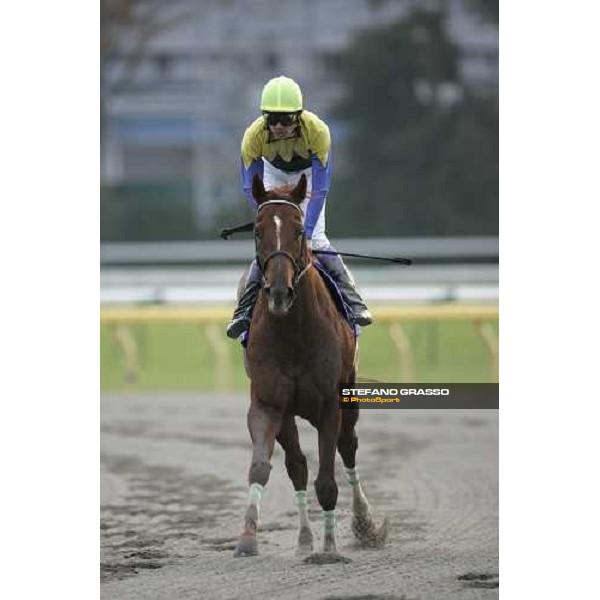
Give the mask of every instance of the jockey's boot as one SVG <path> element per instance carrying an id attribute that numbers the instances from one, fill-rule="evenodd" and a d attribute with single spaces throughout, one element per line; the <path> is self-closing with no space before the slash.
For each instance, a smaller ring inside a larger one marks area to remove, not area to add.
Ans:
<path id="1" fill-rule="evenodd" d="M 255 261 L 253 261 L 243 290 L 238 299 L 237 305 L 234 310 L 233 317 L 226 330 L 226 335 L 232 339 L 236 339 L 249 328 L 252 317 L 252 312 L 262 285 L 262 277 L 259 269 Z"/>
<path id="2" fill-rule="evenodd" d="M 373 321 L 373 317 L 360 294 L 356 288 L 354 280 L 350 272 L 339 255 L 318 255 L 318 259 L 321 263 L 333 277 L 343 295 L 345 300 L 350 306 L 353 312 L 355 321 L 358 325 L 365 326 L 370 325 Z M 330 246 L 325 250 L 335 251 L 334 247 Z"/>

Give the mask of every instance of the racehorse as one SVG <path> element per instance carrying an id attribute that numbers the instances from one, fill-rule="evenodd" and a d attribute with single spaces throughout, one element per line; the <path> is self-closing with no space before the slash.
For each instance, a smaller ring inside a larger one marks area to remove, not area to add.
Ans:
<path id="1" fill-rule="evenodd" d="M 375 527 L 368 501 L 362 489 L 355 463 L 358 441 L 355 429 L 359 414 L 358 406 L 340 409 L 339 385 L 354 385 L 356 342 L 351 326 L 339 313 L 328 289 L 313 264 L 311 251 L 305 237 L 300 205 L 306 194 L 307 179 L 303 174 L 295 188 L 285 187 L 266 191 L 260 178 L 255 174 L 251 191 L 258 204 L 255 225 L 256 258 L 264 280 L 253 314 L 245 359 L 250 382 L 251 399 L 247 417 L 247 422 L 252 442 L 252 457 L 249 472 L 249 498 L 243 530 L 234 553 L 235 557 L 258 554 L 257 533 L 260 501 L 271 470 L 270 461 L 276 439 L 284 450 L 286 469 L 294 487 L 300 522 L 297 554 L 310 554 L 313 550 L 313 536 L 308 518 L 307 499 L 308 463 L 300 447 L 295 415 L 308 420 L 318 431 L 319 468 L 315 484 L 316 495 L 324 515 L 324 535 L 323 552 L 333 558 L 337 557 L 335 511 L 338 489 L 334 476 L 335 450 L 340 453 L 349 483 L 353 490 L 353 532 L 363 545 L 379 546 L 383 543 L 387 534 L 387 520 L 379 529 Z"/>

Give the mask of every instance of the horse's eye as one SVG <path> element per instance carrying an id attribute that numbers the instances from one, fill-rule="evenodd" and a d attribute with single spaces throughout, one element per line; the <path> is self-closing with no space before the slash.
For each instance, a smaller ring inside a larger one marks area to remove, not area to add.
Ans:
<path id="1" fill-rule="evenodd" d="M 298 230 L 297 229 L 296 236 L 297 238 L 301 238 L 304 233 L 304 230 L 302 229 Z"/>

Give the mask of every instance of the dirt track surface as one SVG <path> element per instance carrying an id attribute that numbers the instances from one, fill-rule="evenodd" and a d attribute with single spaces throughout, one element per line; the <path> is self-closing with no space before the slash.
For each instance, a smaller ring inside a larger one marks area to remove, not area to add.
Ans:
<path id="1" fill-rule="evenodd" d="M 247 398 L 241 395 L 103 395 L 102 399 L 102 461 L 101 476 L 102 596 L 103 600 L 254 599 L 389 600 L 393 599 L 498 598 L 498 410 L 363 410 L 359 422 L 358 466 L 364 489 L 379 518 L 387 516 L 392 524 L 388 542 L 382 550 L 357 549 L 350 529 L 351 495 L 338 458 L 338 550 L 353 562 L 326 565 L 306 564 L 294 554 L 297 531 L 297 514 L 280 447 L 276 447 L 270 479 L 262 502 L 258 557 L 232 558 L 234 544 L 242 526 L 246 500 L 250 445 L 246 425 Z M 317 437 L 310 424 L 298 420 L 301 444 L 308 460 L 310 514 L 318 552 L 322 549 L 322 519 L 312 484 L 316 475 Z"/>

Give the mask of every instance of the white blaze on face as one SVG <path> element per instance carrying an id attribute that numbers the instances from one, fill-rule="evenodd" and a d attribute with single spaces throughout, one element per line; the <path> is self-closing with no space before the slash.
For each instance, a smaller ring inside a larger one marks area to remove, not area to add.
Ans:
<path id="1" fill-rule="evenodd" d="M 275 225 L 276 232 L 277 246 L 277 250 L 281 250 L 281 225 L 282 223 L 280 218 L 276 215 L 273 218 Z"/>

